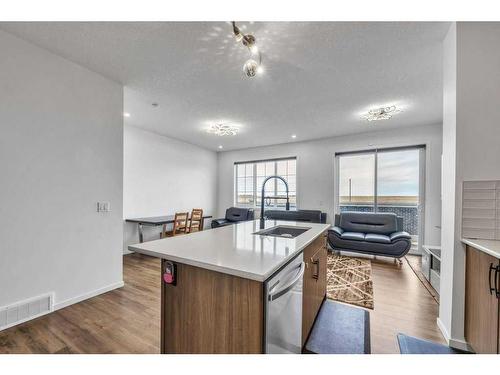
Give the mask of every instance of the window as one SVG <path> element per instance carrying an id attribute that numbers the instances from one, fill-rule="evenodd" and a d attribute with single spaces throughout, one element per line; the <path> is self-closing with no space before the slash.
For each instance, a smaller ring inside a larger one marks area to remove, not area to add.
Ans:
<path id="1" fill-rule="evenodd" d="M 287 181 L 289 188 L 289 198 L 291 207 L 296 207 L 296 158 L 281 159 L 257 161 L 240 163 L 235 163 L 235 205 L 242 207 L 260 207 L 260 201 L 262 184 L 266 177 L 277 175 L 282 177 Z M 284 183 L 277 179 L 272 179 L 266 183 L 266 196 L 286 197 L 286 191 Z M 265 208 L 285 208 L 286 199 L 267 199 L 265 203 Z"/>
<path id="2" fill-rule="evenodd" d="M 337 171 L 338 185 L 336 201 L 337 205 L 336 212 L 354 211 L 365 212 L 394 213 L 398 216 L 403 218 L 403 230 L 409 233 L 413 238 L 414 251 L 422 245 L 423 225 L 424 180 L 425 146 L 415 146 L 413 147 L 404 147 L 368 150 L 363 152 L 343 153 L 336 154 L 338 165 Z"/>

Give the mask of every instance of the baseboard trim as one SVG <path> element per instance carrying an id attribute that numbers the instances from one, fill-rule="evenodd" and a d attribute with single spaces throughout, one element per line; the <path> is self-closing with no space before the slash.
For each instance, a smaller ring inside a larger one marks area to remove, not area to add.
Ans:
<path id="1" fill-rule="evenodd" d="M 447 343 L 449 343 L 450 337 L 448 332 L 444 324 L 439 317 L 436 320 L 437 325 L 441 332 Z"/>
<path id="2" fill-rule="evenodd" d="M 467 342 L 463 340 L 451 339 L 450 337 L 449 342 L 449 346 L 456 349 L 463 350 L 461 351 L 473 352 L 473 350 Z"/>
<path id="3" fill-rule="evenodd" d="M 469 344 L 464 340 L 451 338 L 444 324 L 438 316 L 437 321 L 437 325 L 440 330 L 447 343 L 450 347 L 464 351 L 468 351 L 471 352 L 473 351 Z"/>
<path id="4" fill-rule="evenodd" d="M 58 310 L 77 303 L 96 296 L 124 286 L 123 279 L 122 281 L 115 283 L 109 285 L 95 290 L 75 297 L 59 302 L 54 304 L 54 311 Z"/>

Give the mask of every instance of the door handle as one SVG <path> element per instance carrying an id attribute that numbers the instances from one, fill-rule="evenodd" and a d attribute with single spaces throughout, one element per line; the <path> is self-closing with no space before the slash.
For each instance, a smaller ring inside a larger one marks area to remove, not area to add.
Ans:
<path id="1" fill-rule="evenodd" d="M 498 278 L 500 271 L 500 265 L 494 266 L 493 267 L 493 263 L 490 263 L 489 272 L 489 291 L 492 296 L 494 291 L 496 297 L 500 299 L 500 292 L 497 287 L 498 283 Z M 494 278 L 494 287 L 492 287 L 492 285 L 491 281 L 492 271 L 495 271 Z"/>
<path id="2" fill-rule="evenodd" d="M 313 278 L 317 280 L 319 279 L 319 272 L 320 274 L 319 268 L 320 270 L 319 263 L 319 259 L 315 259 L 317 260 L 312 260 L 312 264 L 317 267 L 316 270 L 316 272 L 312 275 L 312 279 Z"/>
<path id="3" fill-rule="evenodd" d="M 289 291 L 300 281 L 304 273 L 305 269 L 305 264 L 303 261 L 299 267 L 299 271 L 293 280 L 292 280 L 286 285 L 282 288 L 269 294 L 268 299 L 269 301 L 273 301 L 277 299 L 288 292 Z"/>
<path id="4" fill-rule="evenodd" d="M 500 270 L 500 266 L 498 264 L 495 268 L 494 284 L 495 296 L 498 298 L 496 299 L 500 298 L 500 292 L 497 287 L 498 283 L 498 278 Z"/>

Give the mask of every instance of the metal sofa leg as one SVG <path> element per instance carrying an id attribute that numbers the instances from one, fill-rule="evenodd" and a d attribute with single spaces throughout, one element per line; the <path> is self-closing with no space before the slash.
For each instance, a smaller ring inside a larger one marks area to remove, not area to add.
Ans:
<path id="1" fill-rule="evenodd" d="M 398 266 L 402 266 L 403 263 L 401 259 L 399 258 L 394 258 L 394 263 L 398 265 Z"/>

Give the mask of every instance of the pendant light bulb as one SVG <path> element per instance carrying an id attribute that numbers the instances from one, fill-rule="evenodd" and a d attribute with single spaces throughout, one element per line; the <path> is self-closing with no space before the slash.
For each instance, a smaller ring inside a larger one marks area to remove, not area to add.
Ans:
<path id="1" fill-rule="evenodd" d="M 250 59 L 246 61 L 243 67 L 243 69 L 247 77 L 253 77 L 256 75 L 259 65 L 255 60 L 251 59 Z"/>

